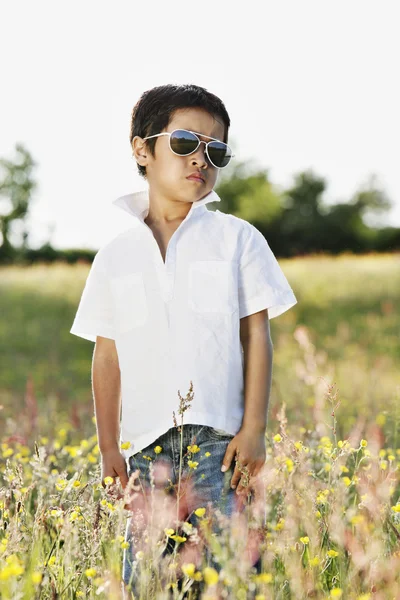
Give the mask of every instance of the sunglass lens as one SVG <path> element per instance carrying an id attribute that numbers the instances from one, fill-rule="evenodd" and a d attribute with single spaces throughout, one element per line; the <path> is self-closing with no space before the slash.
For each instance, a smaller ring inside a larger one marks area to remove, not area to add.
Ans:
<path id="1" fill-rule="evenodd" d="M 211 142 L 208 146 L 208 151 L 211 162 L 218 168 L 222 168 L 226 166 L 230 162 L 232 155 L 230 148 L 225 143 L 214 141 L 216 142 Z"/>
<path id="2" fill-rule="evenodd" d="M 170 142 L 171 148 L 175 153 L 183 156 L 189 154 L 193 152 L 198 148 L 199 142 L 196 136 L 188 131 L 184 130 L 175 130 L 170 137 Z"/>

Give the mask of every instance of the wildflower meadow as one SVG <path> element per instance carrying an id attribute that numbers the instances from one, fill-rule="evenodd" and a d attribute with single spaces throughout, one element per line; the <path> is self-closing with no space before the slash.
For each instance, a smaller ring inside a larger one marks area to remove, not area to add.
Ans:
<path id="1" fill-rule="evenodd" d="M 142 509 L 146 525 L 133 564 L 138 591 L 134 597 L 122 582 L 122 557 L 128 546 L 123 537 L 132 506 L 142 498 L 140 474 L 134 473 L 124 491 L 112 477 L 101 483 L 101 463 L 90 385 L 90 364 L 94 345 L 68 334 L 88 266 L 39 265 L 29 268 L 4 266 L 0 271 L 0 585 L 0 599 L 69 599 L 177 598 L 281 600 L 313 599 L 394 600 L 400 598 L 400 334 L 400 255 L 337 256 L 312 256 L 281 262 L 298 300 L 297 306 L 270 323 L 274 347 L 273 381 L 266 438 L 268 460 L 256 478 L 250 479 L 242 510 L 229 519 L 201 502 L 195 510 L 196 527 L 181 518 L 180 507 L 186 494 L 191 494 L 190 479 L 179 481 L 173 494 L 165 494 L 156 484 L 163 470 L 163 448 L 157 444 L 146 457 L 152 484 Z M 182 434 L 196 400 L 196 390 L 181 390 L 171 422 Z M 181 465 L 198 474 L 210 456 L 194 441 L 188 447 L 181 446 Z M 266 525 L 260 517 L 266 509 Z"/>

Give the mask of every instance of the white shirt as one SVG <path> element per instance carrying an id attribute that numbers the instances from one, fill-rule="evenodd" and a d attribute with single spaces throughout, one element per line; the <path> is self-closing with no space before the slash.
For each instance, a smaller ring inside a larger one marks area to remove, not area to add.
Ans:
<path id="1" fill-rule="evenodd" d="M 97 336 L 115 339 L 121 375 L 121 399 L 120 442 L 130 442 L 130 448 L 121 452 L 127 458 L 150 444 L 174 425 L 173 410 L 180 425 L 178 389 L 183 398 L 187 397 L 192 380 L 194 396 L 190 407 L 184 414 L 184 424 L 208 425 L 235 435 L 240 429 L 244 412 L 244 364 L 240 335 L 240 319 L 268 307 L 269 319 L 279 316 L 298 302 L 264 236 L 250 223 L 233 215 L 207 209 L 206 203 L 222 200 L 214 190 L 194 204 L 169 241 L 164 264 L 158 244 L 145 220 L 150 205 L 148 189 L 117 198 L 112 202 L 130 215 L 132 227 L 118 235 L 99 249 L 91 266 L 70 333 L 94 342 Z"/>

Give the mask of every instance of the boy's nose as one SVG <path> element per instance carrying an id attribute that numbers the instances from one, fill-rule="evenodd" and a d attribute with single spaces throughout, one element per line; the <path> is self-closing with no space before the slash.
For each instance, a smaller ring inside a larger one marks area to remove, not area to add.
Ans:
<path id="1" fill-rule="evenodd" d="M 201 165 L 207 165 L 207 161 L 205 151 L 205 144 L 200 144 L 199 148 L 193 153 L 190 156 L 192 163 L 194 162 Z"/>

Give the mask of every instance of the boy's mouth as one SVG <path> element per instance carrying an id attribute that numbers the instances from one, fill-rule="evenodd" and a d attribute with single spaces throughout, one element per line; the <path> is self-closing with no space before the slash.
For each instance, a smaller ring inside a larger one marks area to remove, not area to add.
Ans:
<path id="1" fill-rule="evenodd" d="M 189 180 L 194 181 L 196 181 L 201 183 L 205 183 L 203 179 L 201 177 L 195 176 L 190 176 L 186 178 Z"/>
<path id="2" fill-rule="evenodd" d="M 194 172 L 192 172 L 188 177 L 187 175 L 187 179 L 192 180 L 200 181 L 204 183 L 205 181 L 205 179 L 202 174 L 198 171 Z"/>

